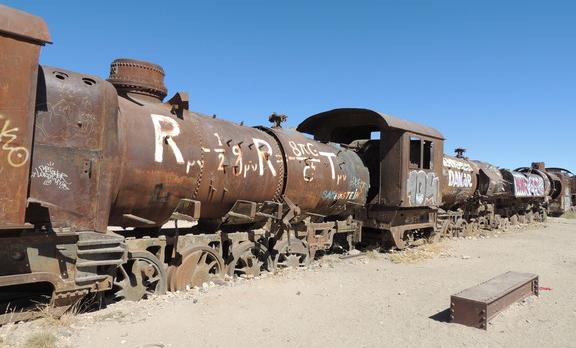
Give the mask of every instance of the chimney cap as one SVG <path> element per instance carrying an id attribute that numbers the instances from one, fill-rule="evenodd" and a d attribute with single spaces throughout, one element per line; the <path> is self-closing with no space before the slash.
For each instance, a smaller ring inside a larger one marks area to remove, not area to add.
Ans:
<path id="1" fill-rule="evenodd" d="M 107 80 L 115 86 L 119 93 L 134 93 L 146 95 L 154 97 L 162 101 L 167 94 L 167 89 L 164 84 L 164 69 L 159 65 L 148 62 L 132 59 L 120 58 L 122 59 L 115 59 L 111 64 L 109 77 Z"/>

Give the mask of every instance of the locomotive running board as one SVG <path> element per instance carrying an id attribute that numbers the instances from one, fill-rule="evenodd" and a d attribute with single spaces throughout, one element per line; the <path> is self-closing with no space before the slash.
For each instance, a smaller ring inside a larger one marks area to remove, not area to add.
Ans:
<path id="1" fill-rule="evenodd" d="M 529 273 L 508 272 L 503 274 L 451 296 L 450 318 L 450 322 L 487 330 L 488 321 L 493 318 L 513 303 L 532 295 L 538 296 L 538 275 Z"/>

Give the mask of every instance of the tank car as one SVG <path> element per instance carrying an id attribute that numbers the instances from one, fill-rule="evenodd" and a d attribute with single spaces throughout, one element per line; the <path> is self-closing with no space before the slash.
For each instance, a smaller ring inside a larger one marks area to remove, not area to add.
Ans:
<path id="1" fill-rule="evenodd" d="M 26 310 L 44 303 L 64 308 L 91 294 L 102 295 L 108 300 L 136 300 L 169 290 L 180 290 L 223 278 L 225 274 L 253 276 L 266 269 L 305 266 L 318 252 L 337 247 L 348 248 L 360 240 L 361 222 L 355 216 L 365 204 L 370 181 L 368 171 L 355 149 L 332 142 L 319 142 L 281 126 L 284 116 L 272 115 L 273 126 L 251 128 L 190 111 L 187 93 L 179 92 L 165 102 L 164 70 L 158 65 L 130 59 L 117 59 L 112 64 L 108 81 L 91 75 L 38 65 L 39 48 L 50 41 L 46 25 L 41 19 L 0 5 L 0 119 L 2 123 L 0 169 L 4 175 L 0 201 L 1 247 L 0 285 L 2 320 L 19 320 L 34 314 Z"/>

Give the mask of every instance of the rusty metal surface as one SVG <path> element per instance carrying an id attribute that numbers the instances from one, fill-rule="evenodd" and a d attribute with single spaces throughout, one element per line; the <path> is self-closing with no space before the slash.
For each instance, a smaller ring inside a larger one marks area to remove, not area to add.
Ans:
<path id="1" fill-rule="evenodd" d="M 443 206 L 448 208 L 463 203 L 472 198 L 475 193 L 478 186 L 478 167 L 474 165 L 474 163 L 465 158 L 461 158 L 445 155 L 444 154 L 442 166 L 443 166 L 441 179 L 440 177 Z"/>
<path id="2" fill-rule="evenodd" d="M 555 216 L 559 216 L 569 211 L 574 210 L 574 206 L 576 205 L 576 176 L 571 172 L 563 168 L 555 168 L 554 167 L 542 169 L 549 177 L 552 184 L 552 188 L 550 196 L 551 201 L 550 204 L 550 213 Z M 543 168 L 544 164 L 542 164 Z"/>
<path id="3" fill-rule="evenodd" d="M 130 59 L 117 59 L 112 62 L 110 70 L 110 74 L 107 80 L 114 85 L 120 94 L 129 92 L 152 96 L 161 100 L 167 95 L 167 89 L 164 83 L 164 71 L 162 67 L 152 63 Z"/>
<path id="4" fill-rule="evenodd" d="M 506 182 L 499 168 L 495 166 L 488 163 L 477 161 L 472 161 L 478 168 L 479 176 L 478 189 L 479 193 L 483 196 L 492 198 L 506 195 L 509 193 L 506 189 Z"/>
<path id="5" fill-rule="evenodd" d="M 39 17 L 5 6 L 0 4 L 0 35 L 14 37 L 18 40 L 27 41 L 31 41 L 35 44 L 41 44 L 50 43 L 51 40 L 49 32 L 44 20 Z M 2 45 L 3 48 L 6 47 Z"/>
<path id="6" fill-rule="evenodd" d="M 457 323 L 486 330 L 489 321 L 513 303 L 521 300 L 531 295 L 538 295 L 538 276 L 530 273 L 508 272 L 451 296 L 450 317 L 451 322 Z"/>
<path id="7" fill-rule="evenodd" d="M 538 197 L 542 198 L 546 196 L 548 192 L 547 193 L 546 177 L 537 173 L 524 173 L 512 172 L 514 179 L 514 193 L 516 197 Z M 549 189 L 549 183 L 548 186 Z"/>
<path id="8" fill-rule="evenodd" d="M 404 207 L 436 207 L 440 205 L 442 201 L 440 186 L 440 178 L 442 174 L 443 152 L 443 140 L 440 138 L 434 138 L 423 136 L 415 136 L 409 132 L 404 132 L 398 146 L 401 152 L 390 158 L 385 157 L 385 160 L 381 162 L 381 169 L 382 173 L 387 173 L 381 175 L 381 186 L 380 193 L 385 202 L 390 202 L 388 205 Z M 414 139 L 422 143 L 419 164 L 412 162 L 410 158 L 412 151 L 411 145 Z M 428 167 L 424 165 L 424 144 L 432 143 L 431 156 Z M 391 176 L 385 174 L 392 174 L 386 168 L 397 171 L 396 175 L 400 174 L 399 183 L 386 178 Z M 381 151 L 387 154 L 386 149 L 381 147 Z"/>
<path id="9" fill-rule="evenodd" d="M 323 112 L 309 117 L 301 123 L 297 128 L 298 131 L 314 135 L 317 140 L 330 141 L 348 144 L 354 140 L 361 139 L 370 139 L 370 133 L 381 129 L 392 128 L 410 132 L 438 139 L 443 139 L 443 135 L 435 129 L 416 123 L 367 109 L 351 108 L 343 108 Z"/>
<path id="10" fill-rule="evenodd" d="M 91 292 L 113 291 L 116 299 L 137 299 L 169 289 L 180 290 L 222 277 L 225 272 L 257 275 L 267 264 L 300 267 L 308 264 L 317 251 L 346 246 L 351 249 L 364 231 L 377 232 L 376 240 L 403 248 L 418 238 L 428 238 L 437 225 L 439 205 L 459 203 L 472 195 L 491 204 L 475 207 L 496 220 L 494 206 L 501 205 L 505 214 L 539 214 L 550 196 L 553 208 L 566 209 L 575 190 L 576 179 L 563 170 L 545 169 L 543 164 L 530 169 L 511 172 L 483 163 L 443 155 L 443 135 L 435 129 L 365 109 L 337 109 L 315 115 L 304 121 L 297 130 L 315 134 L 315 141 L 296 131 L 280 128 L 285 115 L 271 115 L 274 127 L 251 128 L 189 111 L 189 97 L 181 91 L 165 102 L 164 69 L 152 63 L 123 59 L 112 62 L 109 81 L 93 76 L 38 65 L 39 46 L 50 40 L 43 20 L 0 5 L 0 171 L 4 178 L 0 193 L 0 212 L 2 236 L 0 282 L 4 294 L 15 295 L 21 309 L 29 308 L 38 297 L 64 307 Z M 528 282 L 506 296 L 491 302 L 492 309 L 498 310 L 511 299 L 524 294 Z M 195 226 L 179 229 L 176 221 L 173 227 L 159 229 L 170 218 L 193 221 Z M 107 230 L 108 225 L 138 228 Z M 13 302 L 6 296 L 3 306 Z"/>
<path id="11" fill-rule="evenodd" d="M 520 168 L 515 170 L 515 172 L 520 172 L 524 174 L 525 178 L 520 178 L 517 174 L 515 177 L 515 192 L 517 196 L 539 197 L 541 198 L 553 196 L 554 189 L 552 181 L 550 177 L 545 171 L 543 163 L 533 163 L 530 168 Z"/>
<path id="12" fill-rule="evenodd" d="M 442 202 L 440 179 L 442 172 L 444 142 L 441 133 L 432 128 L 365 109 L 337 109 L 309 117 L 299 125 L 298 130 L 314 135 L 315 139 L 345 144 L 358 152 L 370 174 L 370 187 L 367 197 L 366 215 L 362 218 L 364 225 L 370 229 L 363 232 L 367 236 L 376 231 L 376 239 L 400 248 L 405 247 L 414 234 L 428 235 L 436 228 L 437 208 Z"/>
<path id="13" fill-rule="evenodd" d="M 55 228 L 64 227 L 79 230 L 106 231 L 114 186 L 118 176 L 118 147 L 117 112 L 118 108 L 116 91 L 112 85 L 97 77 L 49 67 L 41 67 L 39 74 L 33 161 L 30 174 L 29 221 L 36 224 L 48 223 Z"/>
<path id="14" fill-rule="evenodd" d="M 47 42 L 49 38 L 46 26 L 40 18 L 0 5 L 0 158 L 0 173 L 2 173 L 2 183 L 0 187 L 0 224 L 6 226 L 24 226 L 26 202 L 29 178 L 30 163 L 32 156 L 35 93 L 37 81 L 38 61 L 40 46 Z"/>
<path id="15" fill-rule="evenodd" d="M 547 176 L 537 173 L 512 171 L 503 169 L 501 172 L 505 181 L 506 191 L 515 198 L 542 198 L 548 195 L 547 188 L 549 191 L 550 185 L 548 180 L 548 185 L 546 185 Z"/>
<path id="16" fill-rule="evenodd" d="M 442 172 L 443 138 L 439 132 L 432 128 L 365 109 L 337 109 L 309 117 L 299 125 L 298 131 L 313 134 L 316 139 L 346 144 L 356 149 L 371 173 L 371 189 L 368 195 L 368 203 L 399 207 L 436 206 L 441 203 L 441 196 L 439 178 Z M 411 157 L 415 141 L 418 146 L 415 163 Z M 371 139 L 374 132 L 378 132 L 378 139 Z"/>
<path id="17" fill-rule="evenodd" d="M 259 130 L 234 124 L 230 122 L 185 111 L 183 120 L 170 113 L 170 105 L 148 100 L 135 99 L 139 104 L 126 98 L 119 98 L 120 136 L 123 140 L 121 147 L 121 161 L 123 165 L 118 180 L 117 194 L 111 213 L 111 224 L 128 226 L 141 224 L 134 220 L 128 221 L 122 216 L 129 214 L 153 221 L 155 225 L 162 225 L 171 215 L 182 199 L 200 200 L 200 218 L 222 218 L 238 200 L 258 202 L 278 200 L 283 189 L 284 167 L 281 152 L 274 138 Z"/>
<path id="18" fill-rule="evenodd" d="M 324 215 L 338 214 L 353 206 L 363 206 L 368 185 L 368 172 L 354 152 L 334 144 L 324 144 L 305 138 L 302 134 L 277 128 L 250 128 L 227 121 L 186 111 L 179 114 L 174 112 L 174 98 L 166 104 L 161 102 L 162 96 L 142 92 L 142 86 L 130 87 L 129 80 L 138 80 L 137 67 L 123 73 L 114 61 L 110 80 L 119 87 L 119 132 L 121 153 L 117 192 L 110 219 L 111 224 L 127 226 L 159 226 L 169 218 L 180 201 L 190 199 L 200 202 L 200 219 L 220 219 L 235 212 L 229 211 L 241 202 L 252 202 L 281 201 L 282 194 L 294 201 L 302 212 Z M 143 69 L 145 74 L 140 81 L 155 80 L 147 88 L 164 85 L 150 77 L 150 69 Z M 125 59 L 120 62 L 128 67 L 131 63 Z M 138 67 L 146 63 L 136 61 Z M 158 66 L 155 74 L 162 72 Z"/>
<path id="19" fill-rule="evenodd" d="M 347 210 L 365 205 L 369 181 L 369 172 L 355 152 L 333 143 L 320 143 L 305 137 L 302 133 L 277 127 L 264 129 L 277 139 L 281 146 L 285 163 L 285 174 L 286 180 L 284 194 L 298 206 L 302 212 L 306 212 L 328 216 L 337 215 Z"/>

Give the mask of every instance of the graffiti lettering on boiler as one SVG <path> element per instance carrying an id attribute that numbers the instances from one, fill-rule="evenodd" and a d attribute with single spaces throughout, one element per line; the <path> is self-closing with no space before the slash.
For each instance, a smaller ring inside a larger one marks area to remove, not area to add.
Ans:
<path id="1" fill-rule="evenodd" d="M 543 178 L 538 175 L 532 174 L 524 174 L 516 172 L 513 172 L 514 182 L 514 189 L 516 197 L 529 197 L 544 196 L 545 192 L 545 186 Z"/>
<path id="2" fill-rule="evenodd" d="M 448 175 L 448 186 L 452 187 L 461 188 L 473 188 L 472 176 L 473 168 L 466 162 L 450 158 L 445 157 L 443 158 L 444 176 L 447 169 Z"/>
<path id="3" fill-rule="evenodd" d="M 217 140 L 219 147 L 215 148 L 208 148 L 202 147 L 200 150 L 208 156 L 213 155 L 217 157 L 218 161 L 218 171 L 226 171 L 226 167 L 230 166 L 232 168 L 231 173 L 235 176 L 243 176 L 244 178 L 250 173 L 256 173 L 260 176 L 264 176 L 268 172 L 273 176 L 277 176 L 277 171 L 273 163 L 273 147 L 265 140 L 257 138 L 252 138 L 253 145 L 256 150 L 258 162 L 244 161 L 243 156 L 243 152 L 239 144 L 233 145 L 230 150 L 227 150 L 222 143 L 221 136 L 217 133 L 213 133 Z M 177 163 L 185 166 L 185 170 L 188 175 L 195 166 L 202 170 L 206 164 L 205 160 L 199 159 L 191 159 L 185 160 L 183 155 L 175 140 L 181 133 L 180 126 L 176 120 L 168 116 L 156 114 L 150 114 L 154 128 L 155 136 L 155 142 L 154 161 L 158 163 L 163 163 L 165 155 L 164 146 L 166 143 L 175 158 Z M 282 159 L 278 153 L 275 158 L 278 163 L 282 163 Z"/>
<path id="4" fill-rule="evenodd" d="M 315 145 L 311 143 L 301 144 L 303 143 L 297 143 L 293 141 L 289 141 L 288 143 L 294 156 L 288 156 L 288 160 L 293 160 L 304 161 L 306 165 L 303 169 L 303 176 L 305 181 L 309 182 L 313 181 L 317 163 L 321 163 L 321 158 L 325 158 L 330 166 L 332 180 L 336 180 L 340 181 L 344 177 L 337 177 L 335 167 L 334 158 L 338 158 L 336 154 L 332 152 L 325 152 L 316 150 Z"/>
<path id="5" fill-rule="evenodd" d="M 419 171 L 411 171 L 407 181 L 407 190 L 409 205 L 413 206 L 434 205 L 438 203 L 439 191 L 439 180 L 434 172 L 425 173 L 427 172 L 421 170 Z"/>
<path id="6" fill-rule="evenodd" d="M 449 176 L 448 184 L 450 187 L 463 188 L 472 188 L 473 186 L 472 179 L 472 175 L 469 173 L 462 172 L 460 171 L 448 170 L 448 178 Z"/>

